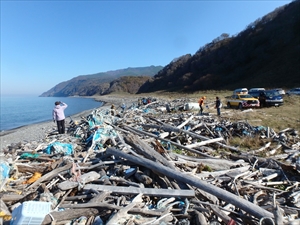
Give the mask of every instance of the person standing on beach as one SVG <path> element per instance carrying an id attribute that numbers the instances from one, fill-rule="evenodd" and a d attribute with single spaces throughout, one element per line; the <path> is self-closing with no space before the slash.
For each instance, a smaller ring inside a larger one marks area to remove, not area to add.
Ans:
<path id="1" fill-rule="evenodd" d="M 216 103 L 215 107 L 217 110 L 217 115 L 220 116 L 221 114 L 221 109 L 222 105 L 220 100 L 219 97 L 216 97 Z"/>
<path id="2" fill-rule="evenodd" d="M 57 122 L 57 126 L 59 134 L 64 134 L 65 132 L 65 116 L 64 111 L 67 107 L 68 105 L 65 103 L 58 101 L 56 103 L 55 101 L 55 106 L 53 110 L 53 122 Z"/>
<path id="3" fill-rule="evenodd" d="M 203 113 L 204 100 L 207 98 L 204 96 L 200 98 L 198 102 L 199 103 L 200 111 L 200 115 L 204 114 Z"/>

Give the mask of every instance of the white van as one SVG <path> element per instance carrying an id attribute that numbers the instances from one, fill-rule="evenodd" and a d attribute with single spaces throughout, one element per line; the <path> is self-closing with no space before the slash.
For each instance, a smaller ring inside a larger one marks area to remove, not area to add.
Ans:
<path id="1" fill-rule="evenodd" d="M 239 89 L 235 89 L 233 93 L 234 95 L 237 94 L 248 94 L 248 89 L 246 88 L 237 88 Z"/>
<path id="2" fill-rule="evenodd" d="M 251 92 L 264 91 L 265 91 L 265 88 L 252 88 L 248 91 Z"/>

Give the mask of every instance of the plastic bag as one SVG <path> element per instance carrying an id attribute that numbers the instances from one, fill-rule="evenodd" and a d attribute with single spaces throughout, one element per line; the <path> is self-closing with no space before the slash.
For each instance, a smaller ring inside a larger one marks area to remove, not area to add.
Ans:
<path id="1" fill-rule="evenodd" d="M 0 180 L 1 182 L 7 178 L 9 178 L 10 168 L 9 163 L 4 159 L 0 158 Z"/>
<path id="2" fill-rule="evenodd" d="M 48 146 L 47 147 L 44 151 L 45 153 L 50 154 L 61 153 L 65 155 L 69 155 L 73 154 L 73 148 L 72 144 L 61 143 L 59 142 L 55 142 L 53 143 Z"/>

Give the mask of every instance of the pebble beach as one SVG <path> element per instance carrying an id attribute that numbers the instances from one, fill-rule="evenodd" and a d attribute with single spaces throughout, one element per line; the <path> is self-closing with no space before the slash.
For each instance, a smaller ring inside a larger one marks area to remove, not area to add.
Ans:
<path id="1" fill-rule="evenodd" d="M 7 146 L 11 144 L 22 142 L 26 142 L 35 141 L 39 142 L 44 139 L 46 134 L 51 132 L 57 130 L 56 122 L 55 124 L 52 120 L 49 121 L 20 127 L 15 129 L 4 131 L 0 133 L 0 148 L 1 150 Z M 128 105 L 137 100 L 137 98 L 133 97 L 128 97 L 124 98 L 117 96 L 92 96 L 96 101 L 100 101 L 104 103 L 101 107 L 110 107 L 113 103 L 117 108 L 123 101 Z M 92 110 L 87 110 L 80 113 L 73 115 L 72 118 L 74 120 L 80 120 L 81 117 L 84 117 L 90 114 Z M 69 118 L 66 118 L 66 128 L 70 120 Z"/>
<path id="2" fill-rule="evenodd" d="M 272 129 L 265 129 L 260 126 L 249 126 L 247 121 L 232 122 L 226 121 L 226 117 L 219 117 L 208 108 L 201 116 L 198 109 L 189 106 L 196 100 L 159 98 L 144 104 L 134 107 L 140 96 L 110 96 L 93 97 L 97 101 L 104 103 L 95 114 L 94 109 L 84 111 L 71 117 L 74 121 L 84 120 L 78 131 L 65 134 L 57 134 L 56 124 L 51 121 L 22 127 L 8 131 L 1 136 L 1 142 L 4 155 L 3 165 L 9 175 L 3 174 L 0 205 L 3 210 L 4 225 L 23 218 L 12 216 L 17 208 L 29 204 L 36 205 L 45 204 L 49 207 L 41 224 L 79 224 L 90 225 L 100 219 L 106 224 L 127 224 L 133 213 L 138 215 L 137 225 L 143 220 L 153 224 L 159 224 L 152 222 L 160 220 L 165 224 L 196 224 L 199 219 L 196 215 L 199 206 L 208 213 L 202 218 L 212 224 L 218 213 L 210 209 L 210 206 L 202 205 L 208 195 L 215 200 L 215 207 L 222 207 L 218 199 L 228 202 L 235 208 L 244 210 L 252 221 L 256 218 L 273 218 L 273 212 L 265 209 L 270 206 L 268 202 L 274 199 L 274 192 L 282 193 L 282 189 L 277 189 L 278 183 L 287 185 L 285 198 L 279 206 L 285 209 L 285 202 L 291 202 L 285 212 L 290 217 L 297 214 L 291 208 L 296 209 L 299 203 L 298 199 L 292 199 L 299 190 L 298 184 L 300 167 L 294 153 L 299 151 L 299 135 L 291 129 L 287 129 L 282 133 L 277 133 Z M 236 134 L 240 135 L 241 140 L 250 137 L 260 138 L 261 143 L 257 147 L 254 142 L 250 149 L 246 151 L 226 140 Z M 270 199 L 259 204 L 253 203 L 246 198 L 242 198 L 235 194 L 243 191 L 244 184 L 250 185 L 252 191 L 248 191 L 247 196 L 255 197 L 257 193 L 264 193 L 264 198 Z M 256 183 L 269 177 L 269 171 L 282 171 L 284 175 L 269 183 L 268 189 Z M 236 212 L 223 218 L 227 225 L 229 221 L 243 221 Z M 228 117 L 246 111 L 228 110 Z M 126 199 L 122 205 L 115 204 L 116 195 L 120 199 Z M 298 224 L 299 220 L 296 215 L 289 224 Z M 183 218 L 177 214 L 183 210 L 186 212 L 187 218 Z M 161 205 L 166 201 L 168 205 L 165 211 L 161 211 Z M 229 181 L 217 183 L 213 176 Z M 232 188 L 229 184 L 237 180 L 239 185 Z M 259 157 L 264 149 L 268 158 Z M 248 180 L 249 173 L 255 175 L 254 180 Z M 126 110 L 121 110 L 122 103 L 126 103 Z M 282 156 L 281 151 L 287 151 L 286 156 Z M 203 196 L 195 193 L 208 193 Z M 116 110 L 110 110 L 113 104 Z M 236 178 L 237 174 L 244 176 Z M 140 201 L 137 206 L 135 201 Z M 169 216 L 165 217 L 167 211 Z"/>

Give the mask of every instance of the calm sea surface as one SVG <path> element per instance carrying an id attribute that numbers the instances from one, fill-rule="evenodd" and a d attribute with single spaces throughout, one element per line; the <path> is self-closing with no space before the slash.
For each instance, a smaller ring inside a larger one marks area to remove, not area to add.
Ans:
<path id="1" fill-rule="evenodd" d="M 12 129 L 27 125 L 48 121 L 52 121 L 52 111 L 55 105 L 54 104 L 55 101 L 60 101 L 65 102 L 68 106 L 65 110 L 66 119 L 68 117 L 86 110 L 92 110 L 99 107 L 104 103 L 98 102 L 91 98 L 69 97 L 13 97 L 1 96 L 0 125 L 0 130 L 3 131 Z"/>

